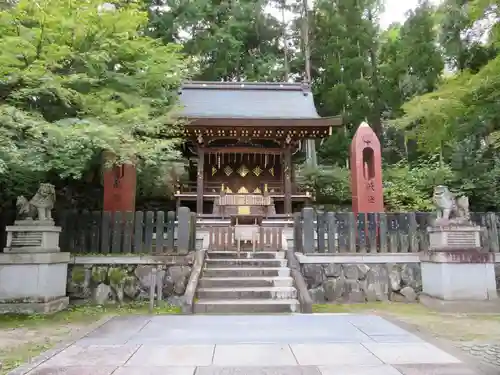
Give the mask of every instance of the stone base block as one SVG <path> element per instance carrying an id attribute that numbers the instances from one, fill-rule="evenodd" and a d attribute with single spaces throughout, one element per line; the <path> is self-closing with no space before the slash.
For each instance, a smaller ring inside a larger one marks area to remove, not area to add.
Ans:
<path id="1" fill-rule="evenodd" d="M 474 300 L 479 301 L 492 300 L 498 298 L 496 288 L 495 272 L 493 263 L 443 263 L 422 261 L 421 266 L 423 294 L 427 295 L 434 298 L 450 301 L 459 301 Z"/>
<path id="2" fill-rule="evenodd" d="M 0 254 L 0 303 L 24 306 L 26 304 L 30 305 L 33 303 L 41 305 L 38 309 L 44 310 L 47 303 L 54 304 L 54 301 L 66 296 L 67 273 L 68 263 L 70 258 L 69 253 L 54 252 L 56 253 L 6 253 Z"/>
<path id="3" fill-rule="evenodd" d="M 52 314 L 63 310 L 67 308 L 69 303 L 69 297 L 61 297 L 45 302 L 20 302 L 0 303 L 0 314 L 23 314 L 27 315 L 32 314 Z"/>
<path id="4" fill-rule="evenodd" d="M 486 301 L 477 301 L 470 300 L 464 301 L 462 300 L 448 301 L 431 297 L 423 294 L 419 295 L 419 302 L 428 308 L 439 312 L 448 313 L 478 314 L 496 314 L 500 309 L 500 298 Z"/>

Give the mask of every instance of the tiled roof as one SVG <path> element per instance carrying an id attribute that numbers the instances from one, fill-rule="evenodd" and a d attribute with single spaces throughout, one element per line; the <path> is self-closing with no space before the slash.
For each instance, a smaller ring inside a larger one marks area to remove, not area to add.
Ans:
<path id="1" fill-rule="evenodd" d="M 183 108 L 181 114 L 188 117 L 197 118 L 251 118 L 274 119 L 302 119 L 319 118 L 314 103 L 311 91 L 308 85 L 298 83 L 253 83 L 231 82 L 188 82 L 182 85 L 180 93 L 180 103 Z"/>

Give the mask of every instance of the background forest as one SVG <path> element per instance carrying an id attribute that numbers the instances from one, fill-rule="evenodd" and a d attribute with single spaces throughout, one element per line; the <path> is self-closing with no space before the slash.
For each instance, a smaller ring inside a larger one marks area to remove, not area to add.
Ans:
<path id="1" fill-rule="evenodd" d="M 317 0 L 308 8 L 306 0 L 188 0 L 118 1 L 113 4 L 92 0 L 22 0 L 0 4 L 0 207 L 10 207 L 18 194 L 32 194 L 41 178 L 57 185 L 60 205 L 77 208 L 99 208 L 101 197 L 101 150 L 113 150 L 121 160 L 133 160 L 139 167 L 138 209 L 168 202 L 168 192 L 179 161 L 180 125 L 163 126 L 175 111 L 176 91 L 183 79 L 247 81 L 311 81 L 318 111 L 323 116 L 343 116 L 345 127 L 317 146 L 318 166 L 300 168 L 297 178 L 316 191 L 317 203 L 341 209 L 350 206 L 349 172 L 347 164 L 349 142 L 360 121 L 368 121 L 383 143 L 384 193 L 388 211 L 430 210 L 432 186 L 441 183 L 468 195 L 474 211 L 500 211 L 500 31 L 497 21 L 500 15 L 500 0 L 444 0 L 437 6 L 424 0 L 403 22 L 382 30 L 378 20 L 384 8 L 383 0 Z"/>

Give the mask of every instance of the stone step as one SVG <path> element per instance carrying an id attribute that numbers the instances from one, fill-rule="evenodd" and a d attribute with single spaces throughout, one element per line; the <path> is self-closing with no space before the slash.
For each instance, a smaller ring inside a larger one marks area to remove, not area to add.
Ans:
<path id="1" fill-rule="evenodd" d="M 202 277 L 199 282 L 199 288 L 206 288 L 231 287 L 282 287 L 293 286 L 293 279 L 290 277 L 265 277 L 262 276 L 258 277 Z"/>
<path id="2" fill-rule="evenodd" d="M 298 299 L 283 299 L 279 300 L 267 299 L 240 299 L 238 300 L 206 299 L 195 301 L 194 306 L 194 313 L 230 314 L 261 313 L 294 313 L 300 311 Z"/>
<path id="3" fill-rule="evenodd" d="M 226 300 L 231 299 L 265 299 L 282 300 L 297 299 L 297 290 L 293 287 L 241 287 L 237 288 L 225 287 L 221 288 L 199 288 L 197 291 L 197 297 L 200 299 L 222 299 Z"/>
<path id="4" fill-rule="evenodd" d="M 268 259 L 285 259 L 285 253 L 283 252 L 257 251 L 255 252 L 249 251 L 240 251 L 239 255 L 238 252 L 234 251 L 209 251 L 207 254 L 207 259 Z"/>
<path id="5" fill-rule="evenodd" d="M 266 277 L 290 277 L 290 269 L 287 267 L 231 267 L 218 267 L 220 268 L 213 267 L 205 268 L 203 271 L 202 277 L 259 277 L 257 276 Z"/>
<path id="6" fill-rule="evenodd" d="M 287 267 L 287 260 L 283 259 L 233 259 L 207 259 L 205 263 L 205 268 L 224 268 L 226 267 L 233 268 L 237 266 L 246 267 Z"/>

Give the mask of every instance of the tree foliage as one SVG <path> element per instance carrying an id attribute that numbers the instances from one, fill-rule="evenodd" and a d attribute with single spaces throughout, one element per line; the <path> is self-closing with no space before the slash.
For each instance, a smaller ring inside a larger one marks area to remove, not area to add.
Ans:
<path id="1" fill-rule="evenodd" d="M 168 193 L 167 187 L 182 174 L 182 165 L 175 164 L 181 124 L 174 121 L 177 87 L 185 77 L 215 81 L 300 81 L 305 79 L 304 0 L 147 0 L 120 2 L 115 6 L 98 1 L 44 0 L 33 2 L 21 1 L 0 9 L 0 141 L 0 170 L 18 176 L 27 183 L 10 184 L 5 191 L 19 191 L 43 177 L 58 175 L 83 181 L 98 180 L 95 169 L 100 163 L 101 150 L 112 150 L 122 160 L 134 161 L 141 168 L 138 189 L 140 196 L 155 196 Z M 313 91 L 317 109 L 321 116 L 342 116 L 345 126 L 318 145 L 318 169 L 300 168 L 296 181 L 315 192 L 318 203 L 343 208 L 350 206 L 349 171 L 346 167 L 350 140 L 360 122 L 368 121 L 382 140 L 385 206 L 390 210 L 425 210 L 430 208 L 432 184 L 443 183 L 470 196 L 473 210 L 498 210 L 500 199 L 500 129 L 499 117 L 500 61 L 498 55 L 500 3 L 496 0 L 444 0 L 436 7 L 433 2 L 423 1 L 408 13 L 404 22 L 380 30 L 378 19 L 384 7 L 384 0 L 316 0 L 307 17 Z"/>
<path id="2" fill-rule="evenodd" d="M 473 38 L 474 30 L 470 29 L 482 21 L 489 8 L 483 1 L 473 2 L 450 0 L 441 5 L 447 13 L 441 25 L 441 37 L 447 58 L 457 70 L 454 74 L 442 81 L 435 90 L 414 98 L 403 105 L 403 116 L 393 121 L 393 125 L 415 139 L 421 152 L 430 155 L 439 155 L 441 164 L 449 166 L 454 173 L 458 188 L 470 195 L 473 206 L 479 209 L 497 209 L 499 205 L 492 200 L 498 199 L 498 188 L 500 181 L 499 164 L 500 130 L 498 96 L 500 85 L 500 57 L 496 57 L 495 23 L 492 28 L 491 37 L 486 43 Z"/>
<path id="3" fill-rule="evenodd" d="M 169 0 L 151 8 L 151 20 L 149 30 L 151 36 L 160 38 L 167 43 L 180 42 L 184 52 L 193 60 L 194 79 L 213 81 L 223 80 L 250 81 L 262 80 L 269 81 L 283 80 L 283 46 L 280 42 L 283 30 L 278 20 L 263 9 L 270 3 L 266 0 L 212 1 L 194 0 L 189 2 Z"/>
<path id="4" fill-rule="evenodd" d="M 143 34 L 148 20 L 147 15 L 133 1 L 107 11 L 100 1 L 42 0 L 34 2 L 21 0 L 14 6 L 0 12 L 0 100 L 0 125 L 2 129 L 0 141 L 0 157 L 3 168 L 13 167 L 36 171 L 56 172 L 62 176 L 80 177 L 102 150 L 112 151 L 121 160 L 155 164 L 175 156 L 174 148 L 179 132 L 179 127 L 172 118 L 176 97 L 176 89 L 187 73 L 177 45 L 164 44 Z"/>

